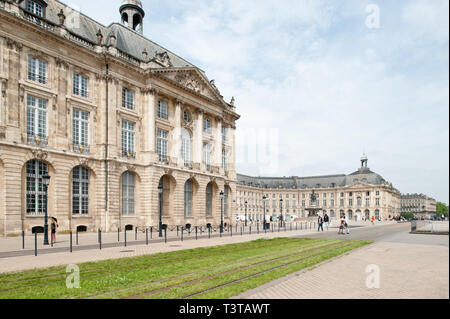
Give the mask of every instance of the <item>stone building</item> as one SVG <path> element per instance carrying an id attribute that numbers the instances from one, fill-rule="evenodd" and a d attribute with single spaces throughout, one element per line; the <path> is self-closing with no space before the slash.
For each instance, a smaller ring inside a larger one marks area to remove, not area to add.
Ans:
<path id="1" fill-rule="evenodd" d="M 384 220 L 400 216 L 400 192 L 382 177 L 367 168 L 368 160 L 365 155 L 361 160 L 361 167 L 356 171 L 350 174 L 308 177 L 251 177 L 238 174 L 237 199 L 237 211 L 238 219 L 250 219 L 261 222 L 264 218 L 278 220 L 283 214 L 283 220 L 288 221 L 296 219 L 305 219 L 309 217 L 308 208 L 321 208 L 321 213 L 326 213 L 332 218 L 338 218 L 343 214 L 354 220 L 370 219 L 373 215 L 376 219 Z M 313 190 L 317 197 L 315 204 L 310 199 Z M 264 215 L 264 206 L 266 211 Z"/>
<path id="2" fill-rule="evenodd" d="M 235 123 L 239 118 L 233 101 L 225 102 L 214 82 L 199 68 L 143 36 L 144 8 L 139 0 L 123 1 L 120 11 L 121 22 L 105 26 L 55 0 L 0 1 L 0 235 L 42 229 L 45 203 L 47 197 L 49 216 L 57 217 L 61 231 L 87 228 L 89 232 L 100 228 L 106 231 L 127 227 L 159 226 L 160 212 L 163 225 L 217 225 L 221 219 L 219 193 L 223 191 L 225 222 L 230 222 L 236 188 L 235 157 Z M 44 191 L 41 177 L 48 172 L 51 178 L 47 196 Z"/>
<path id="3" fill-rule="evenodd" d="M 427 196 L 423 194 L 401 194 L 401 213 L 414 213 L 415 218 L 422 219 L 429 219 L 436 216 L 437 209 L 436 204 L 436 200 Z"/>

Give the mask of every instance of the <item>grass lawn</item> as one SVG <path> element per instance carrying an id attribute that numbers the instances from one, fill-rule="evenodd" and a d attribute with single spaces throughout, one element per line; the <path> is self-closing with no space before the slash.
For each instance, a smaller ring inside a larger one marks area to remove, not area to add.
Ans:
<path id="1" fill-rule="evenodd" d="M 0 299 L 22 298 L 31 299 L 47 298 L 51 299 L 66 298 L 156 298 L 200 298 L 205 299 L 228 298 L 288 274 L 313 265 L 370 243 L 366 241 L 350 241 L 323 239 L 276 238 L 268 240 L 264 239 L 249 242 L 147 255 L 136 257 L 79 264 L 81 289 L 67 289 L 66 284 L 66 267 L 58 267 L 5 274 L 0 274 Z"/>

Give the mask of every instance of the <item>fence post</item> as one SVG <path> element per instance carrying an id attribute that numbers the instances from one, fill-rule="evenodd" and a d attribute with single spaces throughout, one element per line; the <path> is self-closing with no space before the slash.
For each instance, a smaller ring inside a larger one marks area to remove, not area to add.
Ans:
<path id="1" fill-rule="evenodd" d="M 25 232 L 23 229 L 22 234 L 22 249 L 25 249 Z"/>
<path id="2" fill-rule="evenodd" d="M 146 245 L 148 245 L 148 228 L 145 229 L 146 237 Z"/>
<path id="3" fill-rule="evenodd" d="M 71 254 L 73 250 L 72 241 L 72 234 L 73 234 L 71 229 L 70 234 L 70 252 Z"/>

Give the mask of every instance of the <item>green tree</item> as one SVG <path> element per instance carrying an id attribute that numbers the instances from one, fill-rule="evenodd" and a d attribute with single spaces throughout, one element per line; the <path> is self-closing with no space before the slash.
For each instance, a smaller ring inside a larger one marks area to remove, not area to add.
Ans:
<path id="1" fill-rule="evenodd" d="M 449 208 L 446 204 L 441 202 L 437 202 L 436 213 L 437 216 L 440 217 L 443 215 L 446 217 L 450 216 L 449 215 Z"/>
<path id="2" fill-rule="evenodd" d="M 403 212 L 405 213 L 401 213 L 401 216 L 405 218 L 407 220 L 409 220 L 414 218 L 414 214 L 411 212 Z"/>

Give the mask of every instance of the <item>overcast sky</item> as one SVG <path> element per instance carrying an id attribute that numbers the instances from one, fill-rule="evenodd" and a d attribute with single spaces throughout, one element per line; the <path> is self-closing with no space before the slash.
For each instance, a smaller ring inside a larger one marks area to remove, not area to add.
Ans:
<path id="1" fill-rule="evenodd" d="M 366 1 L 362 0 L 331 1 L 321 0 L 174 0 L 167 1 L 143 0 L 145 13 L 144 35 L 204 70 L 210 79 L 214 79 L 226 101 L 235 95 L 237 111 L 241 116 L 237 131 L 237 169 L 239 173 L 252 175 L 305 176 L 351 173 L 359 167 L 361 154 L 366 151 L 370 168 L 384 177 L 403 193 L 424 193 L 448 204 L 449 189 L 449 0 Z M 122 0 L 72 0 L 69 5 L 79 7 L 83 13 L 106 25 L 120 20 L 119 9 Z M 256 136 L 266 142 L 276 164 L 268 170 L 264 159 L 257 157 L 256 161 L 247 156 L 247 145 L 253 143 L 248 132 L 256 132 Z"/>

